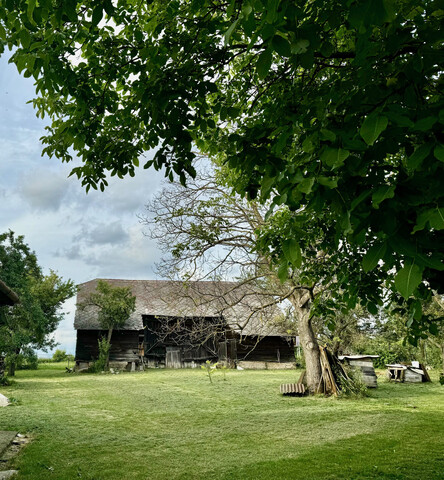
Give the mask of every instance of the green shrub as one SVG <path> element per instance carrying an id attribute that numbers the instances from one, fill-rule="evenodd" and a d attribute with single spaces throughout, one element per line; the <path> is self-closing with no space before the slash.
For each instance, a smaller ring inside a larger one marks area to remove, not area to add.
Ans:
<path id="1" fill-rule="evenodd" d="M 66 351 L 64 350 L 57 349 L 54 353 L 52 359 L 53 362 L 61 362 L 67 359 Z"/>
<path id="2" fill-rule="evenodd" d="M 92 365 L 88 368 L 88 372 L 94 373 L 98 373 L 103 371 L 108 370 L 107 359 L 108 361 L 108 356 L 111 345 L 108 341 L 106 337 L 102 338 L 98 340 L 99 355 L 96 361 L 92 363 Z"/>
<path id="3" fill-rule="evenodd" d="M 10 386 L 14 384 L 15 382 L 16 381 L 12 380 L 5 375 L 1 375 L 3 376 L 0 376 L 0 386 Z"/>
<path id="4" fill-rule="evenodd" d="M 346 366 L 344 368 L 349 378 L 348 379 L 341 376 L 337 377 L 339 378 L 340 395 L 347 397 L 364 397 L 368 396 L 368 392 L 366 384 L 364 382 L 362 373 L 360 369 Z"/>
<path id="5" fill-rule="evenodd" d="M 37 370 L 38 368 L 38 359 L 37 355 L 33 352 L 28 352 L 24 355 L 20 354 L 15 357 L 16 363 L 16 369 L 19 370 Z"/>

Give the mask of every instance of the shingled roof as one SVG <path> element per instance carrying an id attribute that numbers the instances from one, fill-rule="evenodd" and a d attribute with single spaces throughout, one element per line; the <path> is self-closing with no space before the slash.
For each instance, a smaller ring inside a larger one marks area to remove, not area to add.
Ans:
<path id="1" fill-rule="evenodd" d="M 127 330 L 141 330 L 143 326 L 142 315 L 150 315 L 160 317 L 223 317 L 232 329 L 245 335 L 272 336 L 282 336 L 288 335 L 283 328 L 272 321 L 281 315 L 280 311 L 275 305 L 269 306 L 273 297 L 259 294 L 246 285 L 239 286 L 236 282 L 191 282 L 144 280 L 103 279 L 114 287 L 129 287 L 136 298 L 136 308 L 122 329 Z M 86 308 L 76 309 L 74 329 L 97 330 L 101 328 L 97 319 L 97 307 L 87 306 Z M 77 297 L 77 304 L 81 304 L 96 288 L 99 279 L 95 279 L 79 285 Z"/>

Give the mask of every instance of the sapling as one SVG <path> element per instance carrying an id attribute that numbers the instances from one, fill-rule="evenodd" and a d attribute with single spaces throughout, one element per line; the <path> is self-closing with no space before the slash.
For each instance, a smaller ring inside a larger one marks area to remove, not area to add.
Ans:
<path id="1" fill-rule="evenodd" d="M 218 362 L 213 363 L 209 360 L 207 360 L 201 367 L 205 372 L 208 376 L 210 382 L 212 385 L 212 376 L 216 371 L 218 363 Z"/>

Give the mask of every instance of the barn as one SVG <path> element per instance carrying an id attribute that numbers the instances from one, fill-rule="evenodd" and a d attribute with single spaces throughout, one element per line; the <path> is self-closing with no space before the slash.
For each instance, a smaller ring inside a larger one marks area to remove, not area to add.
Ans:
<path id="1" fill-rule="evenodd" d="M 235 282 L 184 282 L 149 280 L 103 279 L 115 287 L 129 287 L 136 298 L 136 308 L 122 329 L 113 331 L 111 340 L 110 365 L 121 368 L 138 369 L 147 367 L 190 368 L 197 367 L 209 360 L 245 368 L 293 368 L 296 337 L 288 335 L 283 326 L 278 323 L 282 315 L 270 296 L 260 294 L 247 285 L 241 285 Z M 76 355 L 76 364 L 79 369 L 86 368 L 98 355 L 98 339 L 105 334 L 98 323 L 96 307 L 76 308 L 74 326 L 77 332 Z M 81 304 L 96 289 L 98 278 L 79 285 L 77 304 Z"/>

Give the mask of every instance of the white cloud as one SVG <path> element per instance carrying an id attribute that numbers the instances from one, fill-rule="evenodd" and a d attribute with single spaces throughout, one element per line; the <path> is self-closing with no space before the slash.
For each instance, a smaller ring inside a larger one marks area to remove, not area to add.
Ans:
<path id="1" fill-rule="evenodd" d="M 64 164 L 55 158 L 50 159 L 41 155 L 42 147 L 39 138 L 44 135 L 46 122 L 36 117 L 32 106 L 25 103 L 35 96 L 32 79 L 25 79 L 19 76 L 14 66 L 7 63 L 7 58 L 3 55 L 0 59 L 0 136 L 2 143 L 0 154 L 0 233 L 12 229 L 18 235 L 23 235 L 46 272 L 51 268 L 65 279 L 71 278 L 75 283 L 81 283 L 97 277 L 140 279 L 154 278 L 154 263 L 159 260 L 159 252 L 155 243 L 143 235 L 143 228 L 138 221 L 137 214 L 141 214 L 150 197 L 159 187 L 164 174 L 153 170 L 137 169 L 135 177 L 121 180 L 116 177 L 111 178 L 105 192 L 91 191 L 87 194 L 76 177 L 68 177 L 70 170 L 80 162 Z M 75 347 L 75 333 L 73 326 L 75 298 L 66 303 L 70 314 L 66 316 L 54 336 L 62 348 L 73 354 Z M 152 157 L 152 152 L 147 152 L 147 158 Z"/>
<path id="2" fill-rule="evenodd" d="M 43 210 L 56 211 L 60 208 L 67 193 L 67 186 L 66 179 L 62 174 L 51 172 L 45 172 L 37 170 L 23 176 L 18 187 L 20 193 L 33 210 Z"/>

